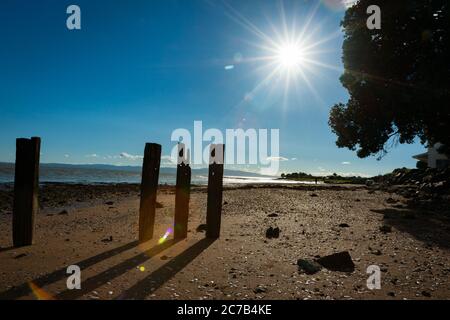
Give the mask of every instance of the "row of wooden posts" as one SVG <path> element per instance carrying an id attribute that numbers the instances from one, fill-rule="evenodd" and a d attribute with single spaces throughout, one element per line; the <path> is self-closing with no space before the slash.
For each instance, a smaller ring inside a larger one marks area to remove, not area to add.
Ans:
<path id="1" fill-rule="evenodd" d="M 19 138 L 16 142 L 16 155 L 13 214 L 13 243 L 15 247 L 33 245 L 34 225 L 35 216 L 39 209 L 39 171 L 41 139 L 37 137 L 29 139 Z M 145 146 L 140 192 L 139 227 L 139 241 L 144 242 L 153 239 L 156 209 L 156 203 L 161 155 L 161 145 L 148 142 Z M 207 195 L 206 238 L 216 238 L 220 236 L 221 220 L 224 162 L 224 144 L 212 144 L 210 148 L 210 158 Z M 189 153 L 184 144 L 179 144 L 176 182 L 174 226 L 173 230 L 175 239 L 182 239 L 187 237 L 188 229 L 189 207 L 191 179 L 191 170 L 189 162 Z"/>

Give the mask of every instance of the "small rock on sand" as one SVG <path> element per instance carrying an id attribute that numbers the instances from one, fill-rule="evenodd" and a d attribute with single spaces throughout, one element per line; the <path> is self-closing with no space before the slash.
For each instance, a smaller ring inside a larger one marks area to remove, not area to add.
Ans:
<path id="1" fill-rule="evenodd" d="M 62 210 L 62 211 L 57 214 L 59 215 L 67 215 L 70 213 L 66 210 Z"/>
<path id="2" fill-rule="evenodd" d="M 259 286 L 255 288 L 254 291 L 255 294 L 263 293 L 267 292 L 267 289 L 266 288 L 262 286 Z"/>
<path id="3" fill-rule="evenodd" d="M 266 231 L 266 238 L 270 239 L 275 238 L 279 238 L 280 230 L 278 227 L 274 228 L 273 227 L 269 227 Z"/>
<path id="4" fill-rule="evenodd" d="M 103 242 L 112 242 L 113 240 L 113 236 L 108 236 L 110 237 L 100 240 Z"/>
<path id="5" fill-rule="evenodd" d="M 355 266 L 350 255 L 348 251 L 342 252 L 323 257 L 315 261 L 325 268 L 332 271 L 347 272 L 352 272 L 355 270 Z"/>
<path id="6" fill-rule="evenodd" d="M 394 204 L 398 202 L 398 201 L 392 198 L 387 198 L 386 201 L 386 203 L 390 204 Z"/>
<path id="7" fill-rule="evenodd" d="M 299 271 L 302 271 L 307 274 L 310 275 L 314 274 L 318 272 L 322 269 L 322 266 L 316 262 L 311 260 L 301 259 L 300 258 L 297 262 L 298 268 L 299 266 Z"/>

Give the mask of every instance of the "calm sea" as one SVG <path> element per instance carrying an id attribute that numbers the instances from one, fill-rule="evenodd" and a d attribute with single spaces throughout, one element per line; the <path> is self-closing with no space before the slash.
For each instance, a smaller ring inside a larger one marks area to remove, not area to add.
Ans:
<path id="1" fill-rule="evenodd" d="M 48 182 L 71 183 L 93 184 L 106 183 L 140 183 L 141 179 L 141 169 L 138 167 L 89 166 L 53 165 L 45 164 L 40 167 L 40 183 Z M 224 180 L 224 184 L 249 184 L 298 183 L 294 182 L 282 181 L 272 177 L 258 176 L 253 174 L 246 176 L 245 172 L 232 171 L 229 175 L 225 175 Z M 14 181 L 14 165 L 7 163 L 0 163 L 0 183 L 10 183 Z M 176 172 L 174 168 L 161 168 L 159 179 L 160 184 L 174 185 L 176 181 Z M 207 185 L 207 170 L 203 169 L 193 170 L 192 177 L 192 184 L 203 185 Z"/>

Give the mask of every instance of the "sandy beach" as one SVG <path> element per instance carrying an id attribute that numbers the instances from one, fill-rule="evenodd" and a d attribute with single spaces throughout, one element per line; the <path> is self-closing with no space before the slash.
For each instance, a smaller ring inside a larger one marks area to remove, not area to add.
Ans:
<path id="1" fill-rule="evenodd" d="M 161 244 L 157 243 L 173 222 L 174 202 L 174 187 L 159 187 L 155 239 L 142 245 L 137 244 L 138 227 L 139 185 L 108 185 L 90 186 L 55 184 L 45 186 L 41 191 L 41 210 L 36 219 L 35 245 L 22 248 L 12 248 L 11 223 L 11 188 L 4 185 L 0 193 L 0 299 L 447 299 L 450 295 L 450 221 L 448 213 L 424 211 L 408 207 L 403 197 L 361 186 L 262 186 L 226 187 L 224 194 L 221 238 L 214 241 L 206 239 L 200 225 L 205 223 L 206 201 L 206 188 L 192 187 L 188 239 L 178 242 L 169 239 Z M 354 272 L 340 272 L 324 269 L 314 274 L 307 274 L 296 265 L 299 259 L 315 259 L 347 250 L 356 266 Z M 82 290 L 67 290 L 67 266 L 76 264 L 82 271 Z M 366 283 L 369 274 L 365 272 L 371 264 L 381 268 L 381 290 L 368 290 Z M 271 239 L 265 237 L 268 227 L 280 228 L 280 237 Z"/>

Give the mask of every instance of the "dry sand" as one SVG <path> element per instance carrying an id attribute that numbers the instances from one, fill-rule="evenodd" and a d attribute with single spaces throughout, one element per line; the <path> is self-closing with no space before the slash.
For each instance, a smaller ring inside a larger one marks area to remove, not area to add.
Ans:
<path id="1" fill-rule="evenodd" d="M 450 299 L 450 216 L 448 212 L 421 212 L 407 207 L 401 197 L 361 187 L 349 186 L 256 187 L 230 188 L 224 191 L 224 200 L 221 238 L 214 241 L 204 239 L 204 233 L 195 231 L 205 221 L 206 195 L 204 188 L 194 187 L 192 191 L 188 239 L 175 243 L 171 239 L 158 246 L 158 240 L 172 224 L 174 205 L 173 187 L 161 187 L 157 199 L 164 206 L 157 210 L 156 238 L 143 245 L 137 245 L 139 197 L 137 185 L 93 186 L 50 185 L 41 192 L 42 208 L 36 219 L 35 245 L 17 249 L 11 247 L 11 191 L 4 187 L 0 192 L 0 299 L 268 299 Z M 336 272 L 323 269 L 312 276 L 299 271 L 297 259 L 312 259 L 347 250 L 357 267 L 353 273 Z M 82 269 L 82 290 L 68 290 L 66 268 L 74 263 Z M 369 290 L 366 285 L 367 276 L 366 270 L 369 265 L 378 265 L 381 269 L 381 290 Z M 281 228 L 279 239 L 266 239 L 266 229 L 271 226 Z M 384 225 L 392 226 L 392 232 L 382 233 L 379 228 Z"/>

